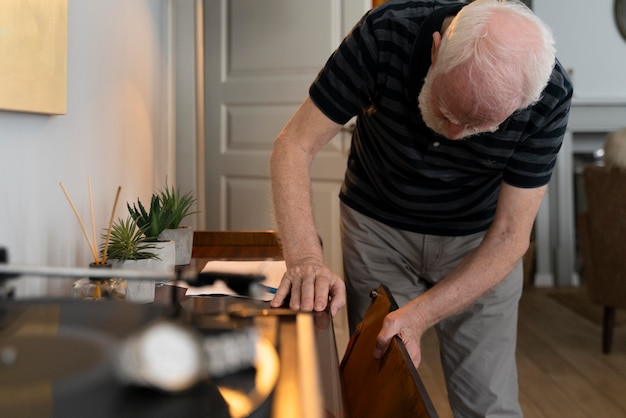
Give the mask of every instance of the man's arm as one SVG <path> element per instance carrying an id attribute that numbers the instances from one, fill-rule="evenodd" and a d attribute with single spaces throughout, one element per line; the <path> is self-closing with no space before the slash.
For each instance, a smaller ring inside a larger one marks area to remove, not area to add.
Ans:
<path id="1" fill-rule="evenodd" d="M 512 271 L 527 250 L 534 220 L 547 186 L 531 189 L 516 188 L 503 182 L 500 193 L 494 221 L 480 245 L 463 259 L 461 263 L 440 282 L 423 294 L 399 309 L 387 315 L 377 339 L 377 348 L 374 356 L 380 359 L 386 350 L 392 337 L 397 334 L 404 343 L 416 367 L 421 362 L 420 339 L 426 329 L 466 308 L 486 292 L 499 283 Z"/>
<path id="2" fill-rule="evenodd" d="M 311 192 L 310 166 L 317 152 L 339 132 L 341 126 L 324 115 L 308 97 L 280 133 L 275 142 L 270 164 L 275 217 L 286 263 L 287 269 L 271 305 L 275 307 L 281 306 L 286 297 L 291 294 L 289 308 L 320 311 L 326 309 L 330 295 L 330 309 L 333 317 L 345 303 L 345 287 L 343 281 L 325 266 L 321 247 L 314 221 Z"/>

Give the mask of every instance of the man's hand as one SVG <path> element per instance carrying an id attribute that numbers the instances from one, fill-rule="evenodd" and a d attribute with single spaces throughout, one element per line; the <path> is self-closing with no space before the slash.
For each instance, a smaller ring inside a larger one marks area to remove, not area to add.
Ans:
<path id="1" fill-rule="evenodd" d="M 421 354 L 420 341 L 425 329 L 424 322 L 419 314 L 415 310 L 410 303 L 401 308 L 388 314 L 383 321 L 383 325 L 376 339 L 376 348 L 374 352 L 374 358 L 381 359 L 387 350 L 392 339 L 396 334 L 401 339 L 415 367 L 418 368 L 421 361 Z"/>
<path id="2" fill-rule="evenodd" d="M 330 312 L 333 317 L 346 304 L 346 292 L 345 285 L 342 279 L 333 273 L 323 264 L 317 261 L 305 261 L 294 266 L 290 267 L 284 275 L 271 304 L 272 307 L 280 307 L 290 294 L 289 308 L 296 310 L 311 311 L 322 311 L 326 309 L 330 299 Z"/>

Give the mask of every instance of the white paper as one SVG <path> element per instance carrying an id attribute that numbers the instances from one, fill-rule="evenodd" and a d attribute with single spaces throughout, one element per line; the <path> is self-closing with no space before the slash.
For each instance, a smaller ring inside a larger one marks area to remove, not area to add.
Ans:
<path id="1" fill-rule="evenodd" d="M 216 260 L 214 261 L 209 261 L 202 270 L 202 272 L 218 272 L 238 274 L 252 274 L 265 276 L 265 279 L 260 283 L 270 289 L 276 289 L 280 283 L 283 276 L 286 271 L 286 266 L 283 260 L 240 261 L 228 261 Z M 227 286 L 226 283 L 220 280 L 216 280 L 214 284 L 200 287 L 191 287 L 186 284 L 177 283 L 178 286 L 188 287 L 186 294 L 190 296 L 197 295 L 223 294 L 230 295 L 238 295 L 234 291 Z M 274 294 L 268 291 L 258 298 L 264 300 L 271 300 Z"/>

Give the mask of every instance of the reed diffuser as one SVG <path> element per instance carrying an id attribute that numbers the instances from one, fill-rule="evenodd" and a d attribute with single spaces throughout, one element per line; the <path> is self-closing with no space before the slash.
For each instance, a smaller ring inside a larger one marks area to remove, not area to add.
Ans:
<path id="1" fill-rule="evenodd" d="M 60 186 L 64 193 L 78 221 L 94 260 L 89 265 L 90 268 L 111 268 L 111 263 L 107 261 L 107 251 L 117 204 L 121 190 L 121 186 L 118 186 L 109 223 L 105 237 L 105 241 L 101 254 L 98 253 L 98 247 L 97 243 L 91 179 L 88 177 L 89 198 L 90 204 L 92 237 L 90 237 L 86 227 L 68 192 L 61 181 Z M 78 280 L 73 285 L 73 289 L 72 294 L 74 298 L 84 300 L 102 300 L 106 299 L 125 300 L 125 280 L 118 278 L 93 278 L 89 277 Z"/>

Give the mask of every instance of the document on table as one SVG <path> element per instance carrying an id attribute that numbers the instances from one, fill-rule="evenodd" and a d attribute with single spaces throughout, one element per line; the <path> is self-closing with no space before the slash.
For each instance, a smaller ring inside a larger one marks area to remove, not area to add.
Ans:
<path id="1" fill-rule="evenodd" d="M 283 260 L 240 261 L 239 261 L 220 260 L 208 261 L 201 272 L 212 272 L 247 275 L 262 275 L 266 277 L 260 283 L 266 291 L 260 299 L 267 300 L 271 300 L 286 270 L 286 266 Z M 212 294 L 229 295 L 238 295 L 233 290 L 229 288 L 225 282 L 221 280 L 217 280 L 211 285 L 197 287 L 193 287 L 183 284 L 184 287 L 188 287 L 186 294 L 190 296 L 197 295 L 208 295 Z"/>

